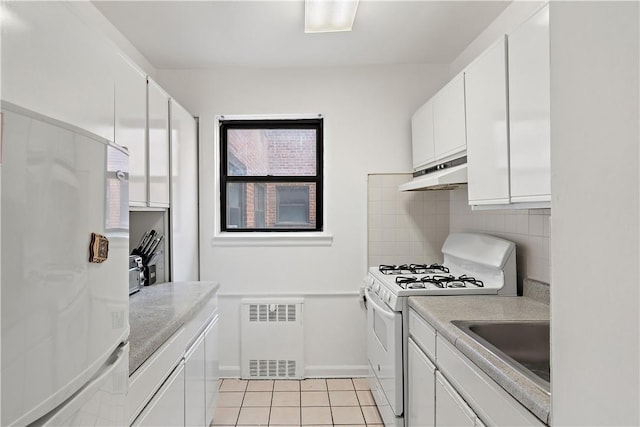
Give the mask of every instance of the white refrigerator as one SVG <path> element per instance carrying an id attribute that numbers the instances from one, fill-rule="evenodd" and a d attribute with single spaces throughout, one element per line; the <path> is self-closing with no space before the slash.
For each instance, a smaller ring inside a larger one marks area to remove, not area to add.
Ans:
<path id="1" fill-rule="evenodd" d="M 3 102 L 0 179 L 1 183 L 1 418 L 0 425 L 117 426 L 126 424 L 126 396 L 128 384 L 128 249 L 128 155 L 125 149 L 91 133 Z"/>

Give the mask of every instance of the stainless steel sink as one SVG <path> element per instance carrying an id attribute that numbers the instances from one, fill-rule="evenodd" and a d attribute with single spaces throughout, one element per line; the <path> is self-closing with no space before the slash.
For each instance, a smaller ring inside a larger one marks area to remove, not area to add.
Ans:
<path id="1" fill-rule="evenodd" d="M 452 321 L 453 324 L 504 361 L 536 383 L 546 391 L 550 392 L 550 336 L 549 321 Z"/>

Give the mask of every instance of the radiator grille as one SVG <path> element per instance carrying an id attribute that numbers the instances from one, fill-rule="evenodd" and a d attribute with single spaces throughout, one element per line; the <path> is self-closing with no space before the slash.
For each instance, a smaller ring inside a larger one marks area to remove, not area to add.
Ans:
<path id="1" fill-rule="evenodd" d="M 249 304 L 249 322 L 296 322 L 297 316 L 297 309 L 296 304 Z"/>
<path id="2" fill-rule="evenodd" d="M 248 379 L 255 378 L 302 378 L 303 350 L 302 299 L 280 300 L 263 299 L 259 300 L 243 300 L 241 306 L 241 376 Z"/>
<path id="3" fill-rule="evenodd" d="M 249 361 L 249 377 L 254 378 L 296 378 L 296 366 L 297 364 L 295 360 L 259 360 L 253 359 Z"/>

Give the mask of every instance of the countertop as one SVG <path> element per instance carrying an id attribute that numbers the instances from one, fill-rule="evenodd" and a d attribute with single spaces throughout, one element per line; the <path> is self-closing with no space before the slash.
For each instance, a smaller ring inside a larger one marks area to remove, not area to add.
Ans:
<path id="1" fill-rule="evenodd" d="M 140 291 L 130 296 L 129 320 L 130 322 L 129 349 L 129 375 L 133 374 L 161 345 L 183 325 L 193 317 L 215 294 L 219 287 L 219 283 L 209 282 L 168 282 L 143 287 Z"/>
<path id="2" fill-rule="evenodd" d="M 550 424 L 550 396 L 532 381 L 512 368 L 451 323 L 452 320 L 549 320 L 549 305 L 528 297 L 478 296 L 451 296 L 439 298 L 415 296 L 408 299 L 409 305 L 433 326 L 442 337 L 446 339 L 480 368 L 484 372 L 541 420 L 546 424 Z"/>

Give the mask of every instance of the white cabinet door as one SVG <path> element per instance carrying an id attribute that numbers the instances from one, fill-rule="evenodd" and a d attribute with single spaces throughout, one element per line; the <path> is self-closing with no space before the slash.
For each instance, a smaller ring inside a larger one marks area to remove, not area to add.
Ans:
<path id="1" fill-rule="evenodd" d="M 128 148 L 129 154 L 129 204 L 133 206 L 147 206 L 147 154 L 146 131 L 146 75 L 130 64 L 128 60 L 119 55 L 116 64 L 115 113 L 115 143 Z"/>
<path id="2" fill-rule="evenodd" d="M 476 423 L 477 418 L 472 410 L 455 390 L 442 375 L 437 371 L 435 376 L 436 400 L 436 408 L 435 425 L 439 427 L 449 426 L 454 427 L 464 427 L 462 426 L 474 427 Z"/>
<path id="3" fill-rule="evenodd" d="M 219 362 L 220 358 L 219 353 L 219 318 L 216 316 L 205 332 L 205 412 L 205 419 L 207 427 L 210 424 L 214 416 L 214 412 L 217 402 L 220 377 Z"/>
<path id="4" fill-rule="evenodd" d="M 148 164 L 149 206 L 162 207 L 168 207 L 170 202 L 169 196 L 169 97 L 153 80 L 149 79 L 147 87 L 148 103 L 147 137 L 148 141 Z"/>
<path id="5" fill-rule="evenodd" d="M 467 134 L 468 180 L 469 204 L 473 205 L 509 203 L 509 155 L 507 121 L 506 38 L 502 37 L 471 64 L 465 71 Z"/>
<path id="6" fill-rule="evenodd" d="M 435 143 L 435 154 L 437 159 L 443 159 L 466 150 L 465 94 L 464 83 L 464 74 L 461 73 L 442 89 L 434 99 L 433 108 L 434 137 Z"/>
<path id="7" fill-rule="evenodd" d="M 426 355 L 410 337 L 408 343 L 408 410 L 407 419 L 409 427 L 430 427 L 435 425 L 435 374 L 436 368 Z"/>
<path id="8" fill-rule="evenodd" d="M 413 114 L 412 119 L 412 147 L 413 169 L 417 170 L 429 163 L 435 160 L 434 130 L 433 101 L 428 101 Z"/>
<path id="9" fill-rule="evenodd" d="M 198 247 L 198 146 L 196 121 L 188 112 L 172 99 L 170 104 L 171 142 L 171 204 L 170 219 L 171 223 L 172 261 L 172 281 L 194 281 L 199 280 Z"/>
<path id="10" fill-rule="evenodd" d="M 205 427 L 205 340 L 204 335 L 201 335 L 186 353 L 185 358 L 185 426 L 191 426 Z"/>
<path id="11" fill-rule="evenodd" d="M 185 426 L 185 386 L 184 363 L 183 361 L 166 381 L 131 426 L 150 427 L 155 427 L 159 426 L 170 427 Z"/>
<path id="12" fill-rule="evenodd" d="M 2 1 L 2 11 L 2 99 L 93 133 L 109 140 L 113 140 L 114 111 L 113 107 L 114 95 L 113 65 L 115 58 L 115 51 L 109 42 L 80 19 L 67 2 L 40 2 Z"/>
<path id="13" fill-rule="evenodd" d="M 508 36 L 509 64 L 510 165 L 511 181 L 511 202 L 521 202 L 550 201 L 550 63 L 549 40 L 549 6 L 547 5 Z"/>

